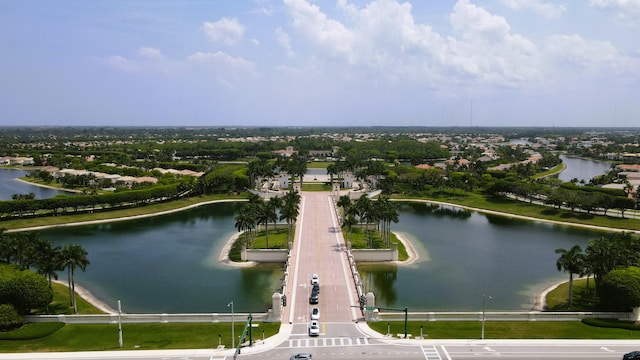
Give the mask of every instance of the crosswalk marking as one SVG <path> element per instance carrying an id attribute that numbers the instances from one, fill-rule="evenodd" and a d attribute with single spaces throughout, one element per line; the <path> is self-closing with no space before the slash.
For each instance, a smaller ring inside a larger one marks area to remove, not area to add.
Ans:
<path id="1" fill-rule="evenodd" d="M 369 345 L 369 338 L 355 338 L 341 337 L 339 338 L 313 338 L 291 339 L 288 340 L 288 348 L 311 347 L 341 347 L 350 346 Z"/>
<path id="2" fill-rule="evenodd" d="M 426 360 L 430 360 L 435 359 L 442 360 L 439 353 L 437 349 L 434 345 L 429 345 L 431 346 L 422 346 L 422 350 Z"/>

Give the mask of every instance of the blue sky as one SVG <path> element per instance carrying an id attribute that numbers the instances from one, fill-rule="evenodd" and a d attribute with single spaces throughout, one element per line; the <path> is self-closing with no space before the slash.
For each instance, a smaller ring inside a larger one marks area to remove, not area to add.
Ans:
<path id="1" fill-rule="evenodd" d="M 271 1 L 158 0 L 100 1 L 0 0 L 0 125 L 191 126 L 360 126 L 379 125 L 472 126 L 639 126 L 640 115 L 640 0 L 419 0 L 408 1 L 382 0 L 293 0 Z"/>

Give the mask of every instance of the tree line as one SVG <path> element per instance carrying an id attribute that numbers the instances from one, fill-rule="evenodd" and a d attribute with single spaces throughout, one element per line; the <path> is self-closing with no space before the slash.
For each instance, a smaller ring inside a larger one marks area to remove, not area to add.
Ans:
<path id="1" fill-rule="evenodd" d="M 37 232 L 6 233 L 4 229 L 0 229 L 0 283 L 0 302 L 7 313 L 1 315 L 11 314 L 15 313 L 19 315 L 26 314 L 35 308 L 47 308 L 53 297 L 52 283 L 53 279 L 58 279 L 58 272 L 66 270 L 69 286 L 70 307 L 77 313 L 74 275 L 77 270 L 85 271 L 90 262 L 88 258 L 88 253 L 82 246 L 74 244 L 65 244 L 61 247 L 54 246 L 53 242 L 44 238 Z M 4 326 L 0 321 L 0 327 Z"/>
<path id="2" fill-rule="evenodd" d="M 399 212 L 397 204 L 390 201 L 389 196 L 381 196 L 376 200 L 372 200 L 366 195 L 362 195 L 353 203 L 348 195 L 340 196 L 336 204 L 342 209 L 342 217 L 341 226 L 349 230 L 349 241 L 352 241 L 353 228 L 359 225 L 360 229 L 364 230 L 367 241 L 367 248 L 374 248 L 373 243 L 374 233 L 379 233 L 386 248 L 390 248 L 391 223 L 397 223 L 399 220 Z"/>
<path id="3" fill-rule="evenodd" d="M 578 244 L 569 249 L 556 248 L 556 253 L 560 255 L 556 262 L 557 270 L 569 273 L 569 308 L 573 307 L 573 285 L 574 275 L 581 276 L 593 277 L 595 284 L 595 294 L 600 301 L 599 306 L 606 310 L 614 310 L 627 311 L 634 307 L 640 306 L 640 273 L 633 267 L 639 267 L 640 255 L 640 239 L 627 232 L 603 235 L 599 238 L 590 241 L 588 246 L 583 250 Z"/>
<path id="4" fill-rule="evenodd" d="M 266 240 L 266 248 L 269 248 L 269 224 L 272 223 L 275 225 L 278 220 L 285 220 L 287 225 L 287 238 L 288 242 L 292 241 L 293 226 L 297 220 L 299 213 L 299 209 L 301 197 L 297 191 L 293 190 L 285 193 L 283 196 L 274 196 L 265 201 L 257 195 L 252 195 L 247 203 L 240 208 L 234 219 L 237 230 L 244 233 L 244 240 L 246 245 L 250 246 L 256 238 L 261 224 L 264 225 L 265 236 Z"/>

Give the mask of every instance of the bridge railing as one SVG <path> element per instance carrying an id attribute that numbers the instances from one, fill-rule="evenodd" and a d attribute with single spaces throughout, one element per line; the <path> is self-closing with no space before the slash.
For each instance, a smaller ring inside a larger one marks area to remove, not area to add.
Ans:
<path id="1" fill-rule="evenodd" d="M 232 313 L 204 313 L 182 314 L 164 314 L 122 314 L 121 319 L 122 323 L 188 323 L 202 322 L 207 323 L 228 322 L 232 322 Z M 93 314 L 91 315 L 29 315 L 24 317 L 25 322 L 62 322 L 68 324 L 118 324 L 118 314 Z M 281 319 L 274 319 L 269 316 L 269 313 L 233 313 L 233 319 L 237 321 L 245 319 L 251 314 L 253 321 L 262 322 L 277 322 Z"/>
<path id="2" fill-rule="evenodd" d="M 524 312 L 484 312 L 484 319 L 488 321 L 578 321 L 587 318 L 616 319 L 626 321 L 633 321 L 633 314 L 628 312 L 558 312 L 536 311 L 526 311 Z M 408 321 L 481 321 L 483 317 L 483 312 L 408 312 Z M 373 321 L 404 321 L 404 312 L 380 312 L 376 311 L 372 318 Z"/>

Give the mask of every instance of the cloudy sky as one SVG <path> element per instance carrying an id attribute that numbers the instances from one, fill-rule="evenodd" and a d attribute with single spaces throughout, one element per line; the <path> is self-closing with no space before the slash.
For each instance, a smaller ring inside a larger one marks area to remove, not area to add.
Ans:
<path id="1" fill-rule="evenodd" d="M 127 0 L 89 1 L 77 0 L 0 0 L 0 125 L 229 126 L 413 125 L 436 126 L 640 126 L 640 0 L 408 0 L 245 0 Z"/>

